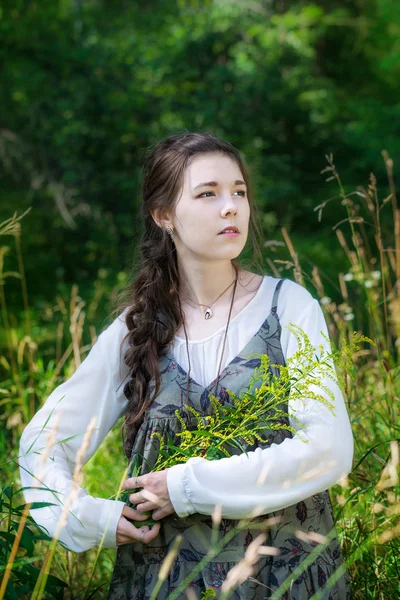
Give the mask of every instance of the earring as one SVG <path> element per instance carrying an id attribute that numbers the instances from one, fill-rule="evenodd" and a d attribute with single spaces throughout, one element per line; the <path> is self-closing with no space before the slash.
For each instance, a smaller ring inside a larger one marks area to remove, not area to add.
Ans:
<path id="1" fill-rule="evenodd" d="M 166 227 L 165 225 L 165 230 L 166 230 L 172 241 L 174 238 L 173 234 L 174 230 L 173 227 L 171 225 L 167 225 Z"/>

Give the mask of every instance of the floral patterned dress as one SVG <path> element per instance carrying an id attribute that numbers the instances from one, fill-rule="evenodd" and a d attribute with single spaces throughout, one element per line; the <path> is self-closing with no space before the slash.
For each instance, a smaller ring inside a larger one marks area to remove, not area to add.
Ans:
<path id="1" fill-rule="evenodd" d="M 212 518 L 197 513 L 181 519 L 175 514 L 163 519 L 159 535 L 146 546 L 138 542 L 119 546 L 107 600 L 148 600 L 156 583 L 161 565 L 177 535 L 182 534 L 183 540 L 168 575 L 157 595 L 157 600 L 166 600 L 170 595 L 183 600 L 187 598 L 186 591 L 174 592 L 182 581 L 187 579 L 187 587 L 191 587 L 199 599 L 207 588 L 213 588 L 217 596 L 229 570 L 241 559 L 252 540 L 263 530 L 268 535 L 265 544 L 280 549 L 277 556 L 261 556 L 255 567 L 252 577 L 237 587 L 230 598 L 241 600 L 259 600 L 269 598 L 287 578 L 291 579 L 289 588 L 278 597 L 283 600 L 306 600 L 322 589 L 322 600 L 350 600 L 350 579 L 346 569 L 331 588 L 324 590 L 328 578 L 343 563 L 336 535 L 297 577 L 290 575 L 313 551 L 318 544 L 298 538 L 295 533 L 299 530 L 327 535 L 335 525 L 329 491 L 327 490 L 281 510 L 257 518 L 253 522 L 260 521 L 260 529 L 250 529 L 238 531 L 212 559 L 195 576 L 190 574 L 207 553 L 211 538 Z M 157 459 L 158 440 L 152 436 L 153 432 L 171 436 L 175 443 L 180 439 L 175 436 L 182 428 L 174 412 L 178 409 L 190 427 L 196 428 L 196 421 L 185 408 L 187 374 L 175 361 L 172 353 L 168 352 L 160 360 L 161 385 L 159 394 L 146 413 L 133 447 L 132 457 L 142 457 L 142 474 L 150 472 Z M 277 312 L 278 298 L 283 279 L 278 282 L 274 293 L 271 311 L 255 335 L 221 373 L 216 394 L 222 404 L 230 400 L 226 388 L 237 394 L 247 387 L 255 368 L 261 364 L 258 358 L 247 358 L 253 353 L 270 355 L 271 363 L 285 364 L 280 341 L 281 328 Z M 190 378 L 189 403 L 202 415 L 212 414 L 208 394 L 214 392 L 216 379 L 205 388 Z M 257 447 L 266 447 L 272 443 L 280 444 L 285 438 L 293 436 L 289 430 L 269 431 L 265 436 L 265 442 L 258 442 L 245 450 L 253 450 Z M 232 530 L 238 522 L 222 518 L 218 533 L 220 539 Z M 276 516 L 276 524 L 262 530 L 261 522 Z M 240 451 L 232 447 L 232 454 Z"/>

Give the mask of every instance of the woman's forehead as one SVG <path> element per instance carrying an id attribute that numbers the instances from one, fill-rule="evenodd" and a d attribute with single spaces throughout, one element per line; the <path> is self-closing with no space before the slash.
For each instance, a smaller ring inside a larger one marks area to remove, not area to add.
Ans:
<path id="1" fill-rule="evenodd" d="M 243 181 L 243 177 L 238 164 L 233 159 L 228 156 L 215 153 L 197 156 L 193 160 L 188 166 L 185 173 L 185 186 L 192 188 L 198 187 L 201 183 L 216 182 L 217 184 L 232 183 L 237 180 Z"/>

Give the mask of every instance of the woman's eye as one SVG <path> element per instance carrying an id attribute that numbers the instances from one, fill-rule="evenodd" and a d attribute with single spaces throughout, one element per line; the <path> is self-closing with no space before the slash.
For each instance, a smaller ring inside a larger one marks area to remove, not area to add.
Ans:
<path id="1" fill-rule="evenodd" d="M 238 190 L 238 191 L 234 193 L 242 194 L 243 197 L 246 196 L 246 192 L 242 190 Z M 206 194 L 212 194 L 215 192 L 209 191 L 203 193 L 198 197 L 202 197 Z"/>

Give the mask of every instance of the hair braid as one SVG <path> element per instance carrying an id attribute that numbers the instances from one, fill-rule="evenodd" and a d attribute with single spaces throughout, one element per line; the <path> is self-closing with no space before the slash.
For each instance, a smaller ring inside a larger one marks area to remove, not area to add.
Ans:
<path id="1" fill-rule="evenodd" d="M 121 345 L 128 342 L 124 360 L 129 369 L 130 378 L 124 386 L 124 392 L 128 400 L 122 431 L 125 454 L 129 459 L 136 434 L 146 410 L 158 394 L 160 386 L 159 358 L 174 339 L 175 333 L 184 322 L 179 300 L 179 276 L 175 244 L 154 219 L 156 212 L 162 219 L 163 213 L 173 212 L 182 187 L 185 170 L 192 158 L 201 153 L 215 152 L 227 155 L 238 164 L 246 182 L 250 207 L 250 233 L 253 249 L 262 261 L 259 241 L 260 237 L 250 183 L 246 168 L 237 150 L 230 144 L 210 134 L 200 133 L 182 133 L 167 137 L 148 151 L 143 170 L 144 176 L 142 186 L 142 209 L 144 229 L 140 243 L 140 269 L 122 294 L 124 300 L 116 310 L 127 309 L 125 317 L 128 331 Z M 238 266 L 240 261 L 236 259 L 231 263 Z"/>

